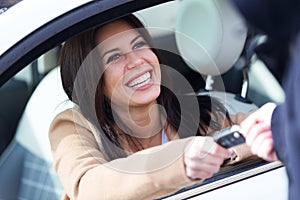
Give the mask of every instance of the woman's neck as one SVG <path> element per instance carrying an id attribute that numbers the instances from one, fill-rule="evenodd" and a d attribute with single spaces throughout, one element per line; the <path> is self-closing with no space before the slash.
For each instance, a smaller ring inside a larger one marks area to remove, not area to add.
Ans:
<path id="1" fill-rule="evenodd" d="M 116 121 L 117 125 L 123 130 L 125 131 L 129 129 L 131 133 L 125 133 L 137 138 L 144 148 L 150 148 L 148 147 L 159 145 L 161 142 L 161 132 L 165 123 L 165 118 L 161 110 L 159 105 L 155 102 L 146 106 L 132 107 L 125 109 L 120 109 L 114 110 L 121 122 L 119 124 L 117 119 Z"/>

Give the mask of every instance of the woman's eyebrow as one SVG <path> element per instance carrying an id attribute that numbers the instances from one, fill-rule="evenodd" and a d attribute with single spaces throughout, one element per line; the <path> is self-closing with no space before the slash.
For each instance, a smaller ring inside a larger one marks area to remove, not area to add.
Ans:
<path id="1" fill-rule="evenodd" d="M 101 57 L 102 60 L 106 55 L 110 53 L 119 50 L 116 48 L 109 50 L 104 53 Z M 131 45 L 137 40 L 141 37 L 143 36 L 140 35 L 138 35 L 133 39 L 132 40 L 130 43 Z"/>
<path id="2" fill-rule="evenodd" d="M 109 50 L 104 53 L 101 57 L 102 61 L 103 59 L 106 55 L 110 53 L 118 50 L 119 49 L 115 48 L 110 50 Z"/>
<path id="3" fill-rule="evenodd" d="M 130 43 L 131 45 L 137 40 L 141 37 L 143 37 L 141 35 L 137 35 Z"/>

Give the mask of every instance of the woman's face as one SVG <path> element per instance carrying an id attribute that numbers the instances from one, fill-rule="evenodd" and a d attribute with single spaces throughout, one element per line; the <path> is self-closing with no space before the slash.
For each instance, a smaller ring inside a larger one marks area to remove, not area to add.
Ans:
<path id="1" fill-rule="evenodd" d="M 111 101 L 113 105 L 119 106 L 139 106 L 149 104 L 154 102 L 160 93 L 161 73 L 158 58 L 150 48 L 145 39 L 131 26 L 126 21 L 118 20 L 101 27 L 97 32 L 96 37 L 96 41 L 99 45 L 98 48 L 101 60 L 105 70 L 104 73 L 104 88 L 105 94 Z"/>

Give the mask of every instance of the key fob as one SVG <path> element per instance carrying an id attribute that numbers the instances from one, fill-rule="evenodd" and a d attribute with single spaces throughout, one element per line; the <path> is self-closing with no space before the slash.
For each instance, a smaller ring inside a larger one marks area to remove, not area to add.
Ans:
<path id="1" fill-rule="evenodd" d="M 220 145 L 226 148 L 229 148 L 240 144 L 245 143 L 245 139 L 243 135 L 239 132 L 240 126 L 238 125 L 234 125 L 230 127 L 228 127 L 220 131 L 213 136 L 214 140 Z"/>

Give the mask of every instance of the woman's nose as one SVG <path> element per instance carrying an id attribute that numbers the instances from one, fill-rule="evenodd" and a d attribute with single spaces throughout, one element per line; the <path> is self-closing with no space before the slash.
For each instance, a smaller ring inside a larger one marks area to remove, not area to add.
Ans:
<path id="1" fill-rule="evenodd" d="M 140 66 L 141 65 L 145 62 L 143 60 L 139 55 L 138 56 L 136 52 L 132 51 L 130 53 L 129 51 L 126 55 L 127 64 L 127 68 L 129 69 Z"/>

